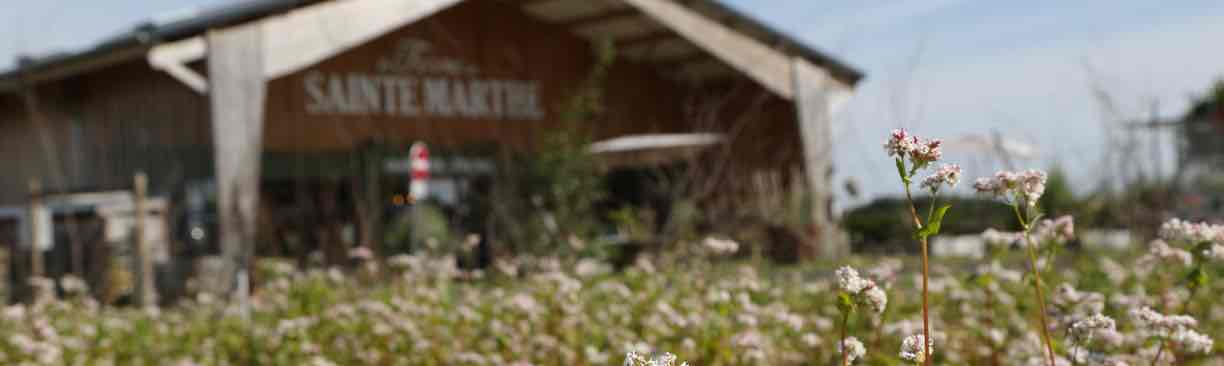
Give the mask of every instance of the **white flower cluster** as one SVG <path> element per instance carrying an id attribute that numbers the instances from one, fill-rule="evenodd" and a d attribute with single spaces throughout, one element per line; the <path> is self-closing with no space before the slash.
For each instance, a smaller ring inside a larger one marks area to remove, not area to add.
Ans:
<path id="1" fill-rule="evenodd" d="M 736 253 L 739 248 L 739 244 L 732 240 L 713 237 L 707 237 L 702 241 L 702 245 L 710 252 L 715 255 L 728 255 Z"/>
<path id="2" fill-rule="evenodd" d="M 961 166 L 954 164 L 944 164 L 932 174 L 924 179 L 920 186 L 933 194 L 937 193 L 941 187 L 946 186 L 950 189 L 955 187 L 959 183 L 962 172 Z"/>
<path id="3" fill-rule="evenodd" d="M 865 355 L 866 350 L 864 344 L 855 337 L 849 337 L 841 341 L 838 346 L 838 351 L 844 353 L 848 364 L 852 364 L 857 360 L 862 359 Z"/>
<path id="4" fill-rule="evenodd" d="M 1074 229 L 1074 218 L 1070 215 L 1064 215 L 1053 219 L 1045 219 L 1041 220 L 1035 225 L 1033 233 L 1038 240 L 1043 241 L 1062 243 L 1072 240 L 1075 236 Z"/>
<path id="5" fill-rule="evenodd" d="M 889 140 L 883 145 L 889 156 L 899 159 L 908 159 L 911 163 L 911 165 L 920 169 L 931 163 L 939 160 L 942 156 L 941 148 L 942 140 L 938 139 L 925 139 L 909 134 L 905 129 L 896 129 L 891 132 Z"/>
<path id="6" fill-rule="evenodd" d="M 1172 334 L 1171 340 L 1182 347 L 1186 351 L 1192 353 L 1205 354 L 1211 351 L 1214 346 L 1214 340 L 1208 336 L 1189 329 L 1180 329 Z"/>
<path id="7" fill-rule="evenodd" d="M 1145 263 L 1160 262 L 1178 264 L 1183 266 L 1187 266 L 1191 265 L 1193 258 L 1191 253 L 1183 249 L 1171 247 L 1164 240 L 1156 239 L 1149 243 L 1149 252 L 1139 259 L 1139 263 Z"/>
<path id="8" fill-rule="evenodd" d="M 1211 242 L 1219 242 L 1224 241 L 1224 225 L 1214 225 L 1204 222 L 1193 222 L 1174 218 L 1167 221 L 1159 228 L 1158 235 L 1165 240 L 1175 242 L 1188 242 L 1192 243 Z"/>
<path id="9" fill-rule="evenodd" d="M 674 366 L 678 357 L 670 353 L 665 353 L 657 357 L 650 358 L 640 355 L 635 352 L 629 352 L 626 356 L 623 365 L 626 366 Z M 687 362 L 685 362 L 680 364 L 680 366 L 688 366 Z"/>
<path id="10" fill-rule="evenodd" d="M 1189 328 L 1197 326 L 1197 320 L 1192 317 L 1184 315 L 1164 315 L 1157 312 L 1151 308 L 1146 306 L 1139 308 L 1133 309 L 1128 313 L 1135 322 L 1137 326 L 1150 330 L 1165 332 L 1173 331 L 1179 329 Z"/>
<path id="11" fill-rule="evenodd" d="M 1194 318 L 1186 315 L 1163 315 L 1148 307 L 1144 307 L 1130 310 L 1130 316 L 1140 328 L 1148 332 L 1154 336 L 1169 340 L 1178 345 L 1185 351 L 1193 353 L 1206 353 L 1212 349 L 1214 342 L 1211 338 L 1192 329 L 1198 325 L 1198 321 Z"/>
<path id="12" fill-rule="evenodd" d="M 1110 317 L 1098 313 L 1075 322 L 1071 326 L 1069 332 L 1075 343 L 1082 344 L 1090 342 L 1095 334 L 1107 332 L 1116 332 L 1116 321 Z"/>
<path id="13" fill-rule="evenodd" d="M 1038 170 L 1027 170 L 1022 172 L 999 171 L 992 177 L 985 177 L 977 179 L 974 184 L 974 188 L 980 193 L 986 193 L 998 197 L 1018 200 L 1023 200 L 1028 206 L 1035 206 L 1038 200 L 1044 192 L 1047 179 L 1046 173 Z"/>
<path id="14" fill-rule="evenodd" d="M 849 294 L 867 305 L 874 314 L 882 314 L 887 305 L 887 294 L 872 280 L 861 277 L 855 269 L 844 265 L 835 272 L 838 282 L 839 289 Z"/>
<path id="15" fill-rule="evenodd" d="M 919 364 L 925 363 L 926 352 L 923 348 L 925 337 L 921 334 L 914 334 L 905 338 L 902 343 L 899 355 L 903 360 Z M 934 355 L 934 344 L 932 340 L 926 340 L 927 347 L 930 348 L 930 352 Z"/>

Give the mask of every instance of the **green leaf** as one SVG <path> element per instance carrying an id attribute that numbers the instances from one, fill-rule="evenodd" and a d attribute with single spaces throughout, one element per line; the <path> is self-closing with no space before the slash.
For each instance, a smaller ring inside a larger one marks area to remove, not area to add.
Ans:
<path id="1" fill-rule="evenodd" d="M 951 207 L 950 203 L 949 205 L 944 205 L 936 209 L 930 219 L 926 226 L 923 227 L 917 234 L 920 240 L 930 236 L 937 235 L 940 231 L 942 221 L 947 211 Z"/>
<path id="2" fill-rule="evenodd" d="M 843 291 L 838 293 L 838 307 L 840 311 L 844 314 L 848 314 L 853 313 L 856 304 L 849 294 Z"/>
<path id="3" fill-rule="evenodd" d="M 908 184 L 910 181 L 909 176 L 906 172 L 904 161 L 900 158 L 895 158 L 895 162 L 898 174 L 902 181 Z"/>
<path id="4" fill-rule="evenodd" d="M 1209 283 L 1209 277 L 1206 270 L 1204 270 L 1202 265 L 1198 265 L 1186 275 L 1185 279 L 1191 289 L 1203 288 Z"/>

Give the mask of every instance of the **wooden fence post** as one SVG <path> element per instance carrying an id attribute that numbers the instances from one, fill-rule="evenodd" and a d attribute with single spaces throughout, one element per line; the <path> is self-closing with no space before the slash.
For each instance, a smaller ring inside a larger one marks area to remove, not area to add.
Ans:
<path id="1" fill-rule="evenodd" d="M 43 207 L 42 196 L 42 190 L 40 181 L 36 178 L 32 178 L 29 182 L 29 188 L 30 194 L 29 209 L 27 213 L 28 224 L 30 232 L 29 239 L 30 259 L 31 261 L 29 278 L 44 276 L 44 266 L 42 253 L 39 247 L 39 243 L 43 241 L 40 222 L 40 215 L 41 211 L 47 209 Z"/>
<path id="2" fill-rule="evenodd" d="M 138 172 L 134 175 L 133 182 L 133 240 L 137 254 L 139 275 L 137 288 L 138 302 L 145 307 L 154 307 L 157 303 L 157 297 L 154 279 L 154 270 L 150 247 L 146 233 L 147 199 L 147 176 L 142 172 Z"/>

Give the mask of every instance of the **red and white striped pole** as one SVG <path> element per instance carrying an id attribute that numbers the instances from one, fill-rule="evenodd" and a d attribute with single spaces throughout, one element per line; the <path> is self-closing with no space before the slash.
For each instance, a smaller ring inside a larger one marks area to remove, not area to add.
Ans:
<path id="1" fill-rule="evenodd" d="M 409 151 L 410 161 L 409 203 L 425 198 L 427 191 L 427 183 L 430 176 L 429 150 L 423 142 L 417 142 L 412 144 Z"/>

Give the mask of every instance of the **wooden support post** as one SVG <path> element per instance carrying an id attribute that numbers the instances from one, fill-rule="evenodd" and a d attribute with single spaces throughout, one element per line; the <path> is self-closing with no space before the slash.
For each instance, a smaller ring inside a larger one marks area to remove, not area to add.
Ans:
<path id="1" fill-rule="evenodd" d="M 211 31 L 207 34 L 208 50 L 208 67 L 217 192 L 217 211 L 220 223 L 219 237 L 224 261 L 221 282 L 226 288 L 213 290 L 228 293 L 245 309 L 248 273 L 256 237 L 259 189 L 265 91 L 263 40 L 260 26 L 256 24 Z"/>
<path id="2" fill-rule="evenodd" d="M 40 277 L 44 276 L 44 264 L 42 252 L 39 247 L 44 238 L 42 238 L 43 232 L 41 219 L 42 211 L 46 209 L 43 205 L 41 182 L 36 178 L 32 178 L 29 182 L 30 200 L 27 214 L 29 231 L 29 243 L 27 243 L 30 251 L 30 268 L 29 277 Z"/>
<path id="3" fill-rule="evenodd" d="M 145 307 L 156 307 L 157 300 L 152 253 L 146 233 L 147 225 L 146 221 L 147 215 L 147 176 L 142 172 L 137 172 L 133 180 L 133 214 L 134 218 L 133 233 L 133 243 L 135 247 L 138 261 L 139 283 L 137 287 L 137 295 L 139 303 Z"/>
<path id="4" fill-rule="evenodd" d="M 819 254 L 827 258 L 837 258 L 850 253 L 848 242 L 832 219 L 832 177 L 833 173 L 832 156 L 832 113 L 849 97 L 849 88 L 842 85 L 830 76 L 827 72 L 812 65 L 805 60 L 797 58 L 793 62 L 794 91 L 795 96 L 794 100 L 804 154 L 805 169 L 811 203 L 810 216 L 811 233 Z"/>

